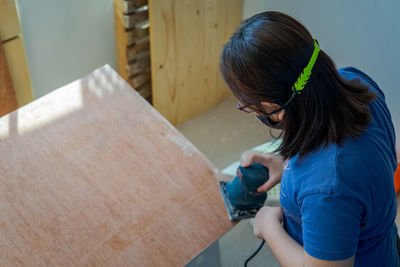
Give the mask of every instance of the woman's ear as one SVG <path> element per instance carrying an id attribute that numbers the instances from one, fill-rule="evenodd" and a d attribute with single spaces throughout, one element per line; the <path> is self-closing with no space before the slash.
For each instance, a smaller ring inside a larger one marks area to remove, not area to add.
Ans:
<path id="1" fill-rule="evenodd" d="M 260 103 L 265 107 L 267 113 L 272 112 L 272 111 L 277 109 L 280 108 L 280 105 L 274 103 L 266 102 L 265 101 Z M 281 110 L 275 114 L 271 115 L 271 119 L 274 121 L 279 122 L 277 121 L 282 121 L 285 115 L 285 110 Z"/>
<path id="2" fill-rule="evenodd" d="M 274 110 L 280 107 L 279 105 L 274 103 L 268 102 L 267 102 L 264 101 L 260 103 L 264 106 L 264 109 L 265 107 L 267 113 L 270 113 L 272 109 L 273 110 Z"/>
<path id="3" fill-rule="evenodd" d="M 282 121 L 285 115 L 285 110 L 284 109 L 282 110 L 277 113 L 279 120 L 280 121 Z"/>

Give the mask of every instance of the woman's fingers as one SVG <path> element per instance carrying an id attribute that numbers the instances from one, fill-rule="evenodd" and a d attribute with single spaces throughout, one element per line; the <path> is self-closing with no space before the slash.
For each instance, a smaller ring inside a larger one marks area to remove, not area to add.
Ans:
<path id="1" fill-rule="evenodd" d="M 254 163 L 259 163 L 265 166 L 266 167 L 268 167 L 268 154 L 254 153 L 252 154 L 250 154 L 241 164 L 242 167 L 247 167 L 253 164 Z"/>
<path id="2" fill-rule="evenodd" d="M 277 181 L 274 179 L 270 179 L 268 180 L 261 186 L 257 189 L 257 192 L 266 192 L 273 188 L 279 181 Z"/>
<path id="3" fill-rule="evenodd" d="M 254 163 L 259 163 L 268 168 L 269 170 L 269 180 L 262 185 L 258 188 L 258 192 L 266 192 L 280 182 L 282 174 L 283 168 L 283 161 L 281 157 L 277 155 L 273 154 L 265 153 L 252 153 L 245 158 L 241 164 L 242 167 L 248 167 Z"/>

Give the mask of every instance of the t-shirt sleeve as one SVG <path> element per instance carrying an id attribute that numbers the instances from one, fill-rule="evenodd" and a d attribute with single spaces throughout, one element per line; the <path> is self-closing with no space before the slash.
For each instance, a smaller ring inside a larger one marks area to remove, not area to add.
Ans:
<path id="1" fill-rule="evenodd" d="M 360 230 L 360 225 L 363 212 L 363 204 L 354 198 L 325 193 L 319 193 L 306 196 L 301 201 L 302 224 L 303 232 L 303 243 L 305 251 L 310 255 L 316 258 L 324 260 L 343 260 L 351 257 L 356 253 Z"/>

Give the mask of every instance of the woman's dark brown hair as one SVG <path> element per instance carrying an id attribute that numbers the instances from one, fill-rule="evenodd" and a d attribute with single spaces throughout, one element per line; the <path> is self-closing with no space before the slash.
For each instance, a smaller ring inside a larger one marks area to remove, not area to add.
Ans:
<path id="1" fill-rule="evenodd" d="M 259 112 L 266 113 L 261 102 L 265 101 L 282 105 L 292 96 L 292 86 L 308 63 L 314 50 L 314 44 L 312 36 L 304 26 L 290 16 L 277 12 L 263 12 L 244 21 L 223 48 L 220 64 L 220 69 L 225 81 L 233 93 L 243 104 L 250 105 Z M 374 100 L 375 94 L 370 92 L 368 87 L 357 79 L 349 81 L 342 78 L 339 74 L 332 59 L 321 49 L 307 84 L 301 94 L 297 95 L 285 109 L 285 115 L 283 123 L 282 142 L 278 150 L 285 159 L 290 158 L 296 155 L 302 156 L 322 146 L 332 143 L 341 144 L 346 137 L 357 137 L 367 128 L 370 118 L 368 103 Z"/>

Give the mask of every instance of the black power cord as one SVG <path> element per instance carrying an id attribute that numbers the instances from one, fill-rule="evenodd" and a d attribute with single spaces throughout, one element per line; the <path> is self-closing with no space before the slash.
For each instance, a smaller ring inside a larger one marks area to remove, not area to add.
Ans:
<path id="1" fill-rule="evenodd" d="M 260 251 L 263 246 L 265 242 L 265 240 L 262 240 L 261 244 L 259 246 L 253 254 L 247 258 L 244 264 L 244 267 L 247 267 L 248 262 Z"/>

